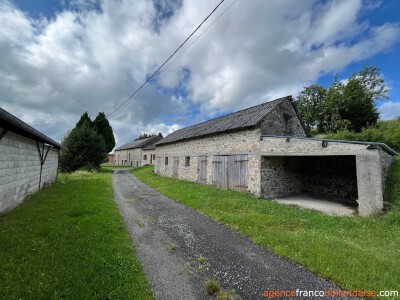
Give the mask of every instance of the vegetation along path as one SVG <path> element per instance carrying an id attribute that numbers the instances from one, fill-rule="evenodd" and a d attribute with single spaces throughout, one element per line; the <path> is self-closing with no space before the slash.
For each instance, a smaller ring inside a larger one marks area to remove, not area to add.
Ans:
<path id="1" fill-rule="evenodd" d="M 265 290 L 296 290 L 309 291 L 329 289 L 333 290 L 339 288 L 294 263 L 283 259 L 266 249 L 256 245 L 247 238 L 217 223 L 206 216 L 164 196 L 140 181 L 130 174 L 128 170 L 120 169 L 114 171 L 113 182 L 115 197 L 137 249 L 137 254 L 142 263 L 153 290 L 154 296 L 158 299 L 208 299 L 205 289 L 205 279 L 212 279 L 221 283 L 222 291 L 231 291 L 231 296 L 235 294 L 243 299 L 267 299 L 262 295 Z"/>

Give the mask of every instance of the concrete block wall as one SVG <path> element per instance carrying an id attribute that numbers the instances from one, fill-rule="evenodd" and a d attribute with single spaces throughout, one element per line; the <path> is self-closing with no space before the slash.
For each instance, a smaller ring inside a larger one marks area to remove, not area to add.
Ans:
<path id="1" fill-rule="evenodd" d="M 8 210 L 14 207 L 23 201 L 27 195 L 36 192 L 39 188 L 40 164 L 40 160 L 37 148 L 36 141 L 19 135 L 9 131 L 5 135 L 0 141 L 0 212 Z M 58 165 L 58 150 L 51 146 L 45 164 L 43 165 L 42 172 L 41 187 L 45 181 L 50 181 L 54 182 L 56 180 Z M 45 153 L 46 151 L 48 146 L 45 146 Z M 40 150 L 43 145 L 40 143 Z"/>
<path id="2" fill-rule="evenodd" d="M 172 177 L 173 157 L 179 157 L 179 165 L 178 178 L 193 181 L 198 181 L 198 162 L 199 156 L 207 156 L 207 184 L 212 184 L 212 163 L 214 155 L 248 154 L 248 188 L 249 192 L 258 195 L 260 194 L 260 159 L 259 152 L 260 128 L 256 128 L 230 133 L 225 133 L 177 143 L 162 145 L 156 147 L 156 157 L 160 159 L 160 167 L 156 169 L 157 174 Z M 190 166 L 185 166 L 185 157 L 190 157 Z M 168 165 L 165 165 L 165 157 L 168 157 Z"/>

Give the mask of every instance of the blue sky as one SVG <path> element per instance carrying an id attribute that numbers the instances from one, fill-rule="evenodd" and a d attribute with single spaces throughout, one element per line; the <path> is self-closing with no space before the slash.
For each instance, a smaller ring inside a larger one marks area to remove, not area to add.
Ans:
<path id="1" fill-rule="evenodd" d="M 400 1 L 394 0 L 377 1 L 359 0 L 331 1 L 294 0 L 264 1 L 226 0 L 205 25 L 189 42 L 177 60 L 166 69 L 132 101 L 109 117 L 119 145 L 132 140 L 143 132 L 168 134 L 178 129 L 223 114 L 288 95 L 296 96 L 303 87 L 313 83 L 329 86 L 337 73 L 344 80 L 367 64 L 378 66 L 390 91 L 390 99 L 376 103 L 383 119 L 389 119 L 400 115 L 400 76 L 398 71 L 400 52 Z M 205 1 L 173 0 L 117 0 L 0 0 L 0 54 L 1 58 L 0 75 L 1 107 L 58 141 L 72 128 L 85 110 L 94 118 L 101 111 L 108 114 L 132 94 L 198 25 L 219 2 L 215 0 Z"/>

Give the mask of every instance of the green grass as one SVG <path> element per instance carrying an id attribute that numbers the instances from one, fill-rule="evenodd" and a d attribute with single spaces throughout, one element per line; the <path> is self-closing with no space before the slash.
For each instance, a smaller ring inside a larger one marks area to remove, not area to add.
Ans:
<path id="1" fill-rule="evenodd" d="M 366 218 L 356 217 L 337 217 L 327 216 L 317 212 L 292 206 L 287 206 L 271 201 L 263 200 L 244 193 L 217 189 L 211 186 L 203 186 L 192 182 L 157 176 L 152 171 L 152 167 L 139 168 L 132 171 L 135 176 L 167 196 L 173 198 L 182 203 L 207 215 L 217 221 L 249 237 L 255 242 L 271 249 L 280 255 L 300 263 L 310 270 L 323 276 L 348 289 L 391 290 L 400 290 L 400 272 L 399 268 L 400 256 L 400 162 L 398 158 L 392 167 L 388 187 L 388 197 L 390 197 L 390 211 L 385 215 Z"/>
<path id="2" fill-rule="evenodd" d="M 129 166 L 124 166 L 116 165 L 107 163 L 103 163 L 100 165 L 102 170 L 106 170 L 121 169 L 132 169 L 135 167 Z"/>
<path id="3" fill-rule="evenodd" d="M 130 238 L 113 198 L 111 183 L 111 171 L 105 170 L 97 173 L 79 172 L 71 174 L 61 174 L 60 178 L 64 183 L 58 182 L 48 189 L 41 190 L 12 211 L 0 215 L 0 299 L 152 299 L 148 284 L 136 255 Z"/>

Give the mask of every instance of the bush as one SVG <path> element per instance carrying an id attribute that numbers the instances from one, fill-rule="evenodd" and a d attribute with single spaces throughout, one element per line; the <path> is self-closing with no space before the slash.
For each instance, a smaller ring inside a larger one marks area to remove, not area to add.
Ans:
<path id="1" fill-rule="evenodd" d="M 326 138 L 330 139 L 347 140 L 363 141 L 376 142 L 381 142 L 386 144 L 390 147 L 397 151 L 400 151 L 400 120 L 392 120 L 388 121 L 382 121 L 378 122 L 376 126 L 371 127 L 367 128 L 363 128 L 361 132 L 357 133 L 347 130 L 339 131 L 334 134 L 327 135 Z"/>

